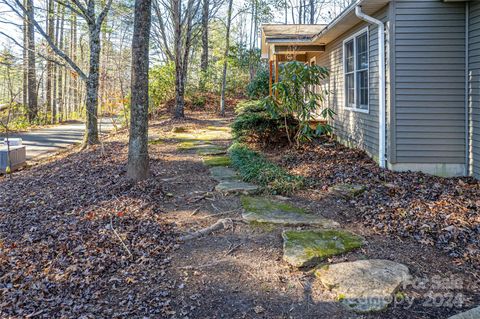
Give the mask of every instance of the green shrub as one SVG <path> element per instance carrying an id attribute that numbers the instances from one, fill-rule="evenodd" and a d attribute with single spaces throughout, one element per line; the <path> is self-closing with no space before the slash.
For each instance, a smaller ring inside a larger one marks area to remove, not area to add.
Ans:
<path id="1" fill-rule="evenodd" d="M 302 188 L 305 183 L 303 177 L 291 175 L 279 166 L 269 161 L 263 156 L 256 152 L 251 150 L 243 144 L 236 142 L 230 147 L 229 152 L 232 166 L 238 170 L 244 181 L 256 183 L 266 188 L 267 191 L 276 194 L 288 194 Z"/>
<path id="2" fill-rule="evenodd" d="M 193 108 L 197 109 L 201 109 L 205 108 L 207 101 L 205 96 L 200 94 L 195 94 L 191 96 L 191 100 Z"/>
<path id="3" fill-rule="evenodd" d="M 232 124 L 232 134 L 234 139 L 240 142 L 251 142 L 260 143 L 264 145 L 268 142 L 282 143 L 282 141 L 286 141 L 285 126 L 285 119 L 281 118 L 275 118 L 266 110 L 265 106 L 257 101 L 247 101 L 239 104 L 236 109 L 237 116 Z M 286 124 L 295 126 L 295 120 L 291 117 L 287 117 Z"/>
<path id="4" fill-rule="evenodd" d="M 292 117 L 298 120 L 298 125 L 292 129 L 288 126 L 285 126 L 286 133 L 290 144 L 294 142 L 297 144 L 304 141 L 312 139 L 323 134 L 329 134 L 332 130 L 327 121 L 333 119 L 334 111 L 327 106 L 320 110 L 321 115 L 325 121 L 318 124 L 316 128 L 312 128 L 311 124 L 325 99 L 328 92 L 326 91 L 317 92 L 317 88 L 329 77 L 329 72 L 327 68 L 315 65 L 312 66 L 296 61 L 285 63 L 279 74 L 280 81 L 274 84 L 272 88 L 274 93 L 262 101 L 265 105 L 266 109 L 270 112 L 273 118 L 285 118 Z"/>
<path id="5" fill-rule="evenodd" d="M 246 91 L 247 96 L 251 99 L 257 99 L 266 97 L 269 93 L 269 73 L 265 68 L 261 68 L 263 69 L 258 70 L 255 76 L 252 80 L 247 86 Z"/>
<path id="6" fill-rule="evenodd" d="M 163 65 L 158 65 L 151 68 L 149 72 L 149 91 L 153 106 L 157 107 L 163 104 L 175 96 L 175 67 L 173 61 Z"/>

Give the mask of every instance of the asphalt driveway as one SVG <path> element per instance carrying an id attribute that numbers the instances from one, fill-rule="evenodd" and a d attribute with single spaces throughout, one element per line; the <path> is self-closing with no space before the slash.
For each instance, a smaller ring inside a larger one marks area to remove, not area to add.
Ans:
<path id="1" fill-rule="evenodd" d="M 81 122 L 69 122 L 56 126 L 37 129 L 27 132 L 12 133 L 10 137 L 15 138 L 22 138 L 23 143 L 26 147 L 26 152 L 27 160 L 30 160 L 36 157 L 46 155 L 49 153 L 54 153 L 63 149 L 65 149 L 76 143 L 82 142 L 85 128 L 85 123 Z M 111 118 L 105 118 L 107 119 L 102 119 L 101 128 L 101 133 L 106 133 L 114 129 Z M 4 134 L 0 134 L 1 142 L 3 142 Z"/>

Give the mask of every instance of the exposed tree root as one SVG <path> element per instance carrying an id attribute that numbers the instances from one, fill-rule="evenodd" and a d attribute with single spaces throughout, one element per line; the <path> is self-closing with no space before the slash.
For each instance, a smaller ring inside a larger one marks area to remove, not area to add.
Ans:
<path id="1" fill-rule="evenodd" d="M 193 233 L 180 237 L 180 241 L 185 241 L 202 237 L 210 234 L 213 232 L 218 231 L 224 229 L 228 229 L 233 228 L 233 220 L 229 218 L 225 218 L 227 219 L 219 219 L 217 222 L 210 226 L 199 230 Z"/>

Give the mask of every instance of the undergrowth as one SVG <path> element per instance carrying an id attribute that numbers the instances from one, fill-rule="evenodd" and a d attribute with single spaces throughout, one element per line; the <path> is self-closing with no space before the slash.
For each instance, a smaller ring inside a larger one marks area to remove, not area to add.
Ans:
<path id="1" fill-rule="evenodd" d="M 229 152 L 232 166 L 238 170 L 244 181 L 249 182 L 253 182 L 263 187 L 269 192 L 276 194 L 289 194 L 301 188 L 305 185 L 305 181 L 303 177 L 289 174 L 285 169 L 269 161 L 262 155 L 250 149 L 246 145 L 236 142 L 230 147 Z"/>

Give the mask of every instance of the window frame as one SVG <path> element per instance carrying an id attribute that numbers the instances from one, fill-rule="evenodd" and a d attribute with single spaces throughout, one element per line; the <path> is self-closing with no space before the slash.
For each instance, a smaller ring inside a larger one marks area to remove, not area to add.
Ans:
<path id="1" fill-rule="evenodd" d="M 343 59 L 342 63 L 343 65 L 344 87 L 344 108 L 347 110 L 356 112 L 369 114 L 370 108 L 370 60 L 369 29 L 370 28 L 366 27 L 353 34 L 344 40 L 342 44 L 343 55 Z M 357 38 L 366 34 L 367 48 L 366 52 L 367 54 L 368 68 L 366 69 L 367 73 L 367 83 L 368 101 L 367 105 L 361 105 L 366 107 L 366 109 L 360 107 L 358 103 L 358 93 L 359 89 L 358 84 L 358 76 L 359 72 L 365 72 L 365 69 L 358 69 L 357 44 Z M 347 73 L 346 48 L 346 44 L 353 41 L 353 60 L 354 70 Z M 350 75 L 353 74 L 354 82 L 354 103 L 349 105 L 347 103 L 347 96 L 348 92 L 347 85 L 347 75 Z"/>

